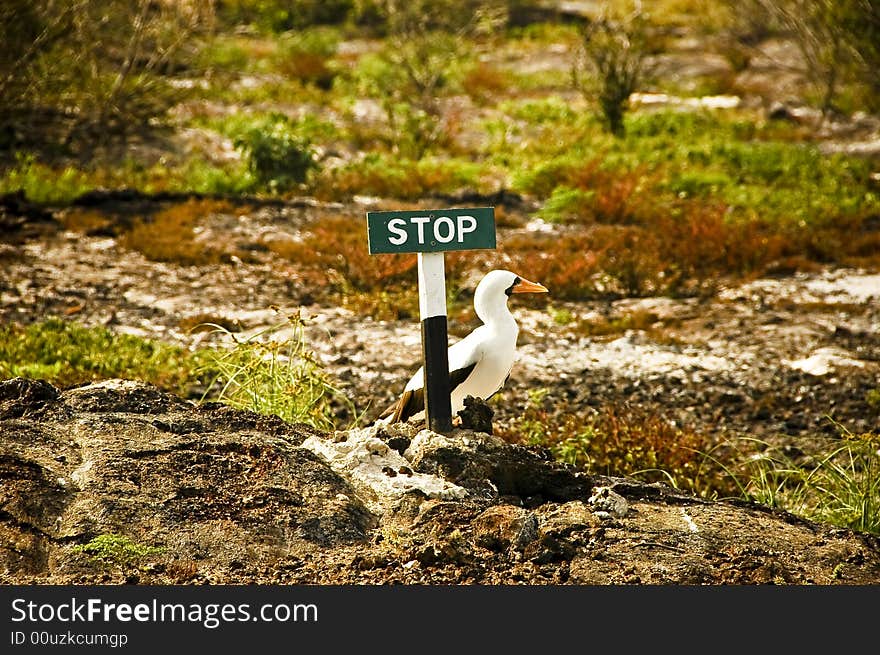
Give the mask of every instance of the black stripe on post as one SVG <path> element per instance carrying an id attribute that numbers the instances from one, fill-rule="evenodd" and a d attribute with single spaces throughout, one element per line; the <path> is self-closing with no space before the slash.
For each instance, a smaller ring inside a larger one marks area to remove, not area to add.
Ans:
<path id="1" fill-rule="evenodd" d="M 429 317 L 421 321 L 422 331 L 423 361 L 425 362 L 425 399 L 426 423 L 429 429 L 438 433 L 449 433 L 452 429 L 450 386 L 448 355 L 447 320 L 445 315 Z"/>

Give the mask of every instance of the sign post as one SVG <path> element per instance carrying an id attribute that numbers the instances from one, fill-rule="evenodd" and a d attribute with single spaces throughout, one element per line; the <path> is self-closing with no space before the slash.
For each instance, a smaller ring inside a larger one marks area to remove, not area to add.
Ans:
<path id="1" fill-rule="evenodd" d="M 418 253 L 418 283 L 424 372 L 426 424 L 430 430 L 440 433 L 446 433 L 452 430 L 449 365 L 444 251 L 456 250 L 491 249 L 496 248 L 494 213 L 494 207 L 479 208 L 427 210 L 421 211 L 387 211 L 367 213 L 369 249 L 370 254 L 397 253 Z"/>

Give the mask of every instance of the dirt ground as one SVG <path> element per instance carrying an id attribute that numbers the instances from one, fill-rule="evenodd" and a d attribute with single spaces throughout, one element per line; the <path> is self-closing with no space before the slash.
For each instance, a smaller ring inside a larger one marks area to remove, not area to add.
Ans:
<path id="1" fill-rule="evenodd" d="M 552 288 L 544 306 L 526 307 L 513 298 L 510 305 L 521 326 L 518 359 L 506 388 L 493 401 L 496 424 L 503 428 L 523 412 L 532 391 L 547 389 L 541 402 L 550 415 L 588 411 L 612 403 L 647 409 L 685 427 L 722 438 L 733 435 L 782 440 L 846 430 L 857 433 L 880 429 L 880 407 L 869 402 L 869 392 L 877 388 L 880 368 L 880 273 L 840 269 L 760 279 L 722 289 L 712 298 L 651 298 L 570 303 L 555 301 Z M 245 213 L 227 212 L 210 216 L 201 235 L 208 240 L 220 232 L 254 255 L 251 264 L 233 260 L 208 266 L 183 266 L 153 262 L 120 247 L 115 238 L 65 231 L 56 223 L 29 219 L 0 250 L 0 321 L 28 323 L 55 315 L 124 332 L 194 346 L 208 344 L 216 335 L 188 330 L 199 317 L 215 317 L 240 326 L 242 338 L 279 321 L 279 314 L 298 313 L 307 318 L 308 343 L 368 423 L 397 395 L 420 358 L 419 320 L 377 320 L 340 307 L 313 302 L 318 293 L 295 266 L 260 247 L 267 239 L 295 235 L 307 219 L 326 213 L 350 218 L 353 229 L 365 229 L 364 206 L 323 204 L 305 200 L 284 205 L 268 204 Z M 620 330 L 605 336 L 590 336 L 584 326 L 607 324 L 626 317 L 640 317 L 639 329 Z M 125 213 L 150 200 L 117 198 L 101 211 Z M 499 229 L 499 245 L 515 231 L 542 229 L 539 221 L 523 216 L 522 227 Z M 450 317 L 450 340 L 455 341 L 476 324 Z M 340 410 L 340 428 L 346 427 L 352 417 Z M 473 270 L 470 291 L 483 272 Z"/>

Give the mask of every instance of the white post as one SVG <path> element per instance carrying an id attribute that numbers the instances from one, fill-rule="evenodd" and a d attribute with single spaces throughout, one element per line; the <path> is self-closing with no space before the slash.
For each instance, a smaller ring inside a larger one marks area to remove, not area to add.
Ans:
<path id="1" fill-rule="evenodd" d="M 452 427 L 448 350 L 445 272 L 444 252 L 418 252 L 418 273 L 420 316 L 422 328 L 422 342 L 424 373 L 426 423 L 429 429 L 439 433 L 450 432 Z"/>
<path id="2" fill-rule="evenodd" d="M 443 252 L 419 252 L 418 257 L 418 279 L 420 318 L 423 322 L 427 318 L 438 316 L 447 316 L 445 280 L 445 260 Z"/>

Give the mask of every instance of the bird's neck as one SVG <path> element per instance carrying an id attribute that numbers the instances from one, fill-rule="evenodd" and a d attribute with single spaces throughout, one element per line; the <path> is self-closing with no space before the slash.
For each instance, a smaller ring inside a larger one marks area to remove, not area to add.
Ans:
<path id="1" fill-rule="evenodd" d="M 477 315 L 490 330 L 507 332 L 512 331 L 515 335 L 518 331 L 518 326 L 506 303 L 504 304 L 484 307 L 477 311 Z"/>

